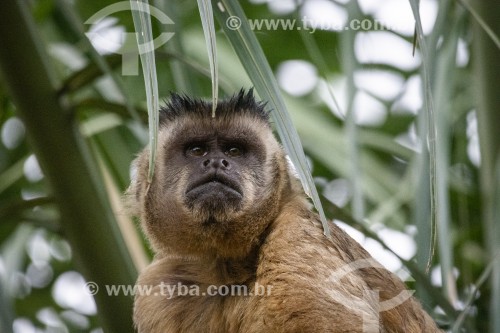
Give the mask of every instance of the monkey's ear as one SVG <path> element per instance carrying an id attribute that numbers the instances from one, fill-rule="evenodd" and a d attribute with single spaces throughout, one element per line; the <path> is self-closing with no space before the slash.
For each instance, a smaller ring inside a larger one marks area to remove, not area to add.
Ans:
<path id="1" fill-rule="evenodd" d="M 133 160 L 130 166 L 129 170 L 129 174 L 131 182 L 131 185 L 137 182 L 138 174 L 138 158 L 134 159 L 136 160 Z"/>
<path id="2" fill-rule="evenodd" d="M 141 197 L 144 193 L 144 183 L 145 179 L 141 173 L 143 161 L 143 154 L 138 157 L 131 163 L 129 172 L 131 181 L 129 186 L 124 195 L 123 200 L 124 205 L 126 210 L 129 215 L 138 216 L 140 215 L 141 203 Z"/>

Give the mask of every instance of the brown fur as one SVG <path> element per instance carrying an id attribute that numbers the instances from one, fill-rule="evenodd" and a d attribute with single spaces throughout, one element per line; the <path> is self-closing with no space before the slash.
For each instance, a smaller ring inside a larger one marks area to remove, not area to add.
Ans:
<path id="1" fill-rule="evenodd" d="M 182 113 L 162 124 L 160 135 L 161 146 L 153 182 L 147 187 L 148 151 L 144 151 L 136 161 L 138 173 L 129 190 L 129 196 L 156 253 L 153 263 L 142 272 L 136 284 L 151 287 L 148 294 L 136 294 L 134 320 L 140 333 L 195 332 L 229 333 L 287 332 L 440 332 L 433 321 L 412 296 L 397 307 L 386 303 L 407 289 L 399 279 L 375 262 L 365 250 L 334 224 L 330 224 L 332 241 L 324 236 L 316 214 L 312 213 L 299 185 L 288 169 L 284 153 L 272 134 L 270 127 L 263 118 L 247 113 L 218 113 L 215 119 L 210 117 L 210 104 L 195 102 L 186 106 L 204 109 L 199 113 Z M 187 208 L 184 200 L 189 170 L 177 167 L 176 150 L 178 139 L 208 135 L 214 136 L 244 137 L 256 148 L 255 157 L 259 162 L 237 170 L 242 183 L 243 197 L 240 206 L 226 206 L 215 214 L 217 222 L 209 225 L 203 223 L 207 218 L 207 211 Z M 246 285 L 252 293 L 256 283 L 269 288 L 270 293 L 257 296 L 203 296 L 211 285 Z M 167 300 L 162 285 L 199 287 L 199 296 L 185 296 L 177 294 Z M 219 108 L 224 109 L 238 104 L 223 102 Z M 354 265 L 359 268 L 352 271 L 345 270 Z M 379 306 L 386 307 L 379 316 Z M 250 97 L 240 94 L 238 98 Z"/>

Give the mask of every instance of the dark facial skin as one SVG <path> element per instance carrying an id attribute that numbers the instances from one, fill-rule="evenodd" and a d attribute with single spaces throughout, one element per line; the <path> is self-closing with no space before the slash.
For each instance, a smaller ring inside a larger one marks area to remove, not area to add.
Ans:
<path id="1" fill-rule="evenodd" d="M 209 209 L 218 206 L 223 201 L 234 207 L 238 207 L 243 197 L 243 192 L 241 186 L 240 171 L 246 160 L 249 156 L 244 146 L 240 143 L 222 140 L 216 138 L 206 142 L 195 142 L 188 145 L 184 152 L 186 164 L 191 170 L 186 191 L 186 200 L 187 206 L 191 208 L 197 205 L 204 206 Z"/>
<path id="2" fill-rule="evenodd" d="M 184 196 L 184 205 L 196 215 L 208 216 L 204 223 L 209 224 L 218 221 L 223 217 L 242 210 L 245 200 L 249 193 L 245 189 L 244 184 L 250 180 L 259 183 L 258 176 L 262 171 L 265 155 L 261 142 L 255 138 L 255 133 L 241 129 L 235 133 L 226 130 L 226 133 L 222 134 L 215 127 L 210 129 L 188 135 L 189 129 L 180 129 L 178 137 L 170 147 L 167 154 L 167 163 L 175 168 L 167 177 L 173 181 L 178 177 L 176 173 L 181 172 L 187 175 L 186 182 L 182 184 Z"/>

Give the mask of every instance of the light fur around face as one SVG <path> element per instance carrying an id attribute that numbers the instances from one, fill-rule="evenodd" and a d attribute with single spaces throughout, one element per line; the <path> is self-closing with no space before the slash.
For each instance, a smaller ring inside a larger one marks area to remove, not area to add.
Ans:
<path id="1" fill-rule="evenodd" d="M 160 147 L 153 182 L 147 187 L 148 151 L 144 150 L 136 160 L 137 174 L 127 193 L 134 213 L 140 217 L 143 228 L 156 253 L 154 261 L 141 273 L 137 284 L 149 292 L 136 294 L 134 319 L 140 333 L 191 332 L 252 332 L 440 332 L 433 321 L 414 298 L 407 294 L 404 284 L 395 276 L 376 263 L 364 249 L 334 224 L 330 224 L 332 241 L 324 236 L 317 215 L 313 213 L 295 177 L 288 167 L 284 152 L 274 137 L 261 104 L 255 102 L 251 93 L 242 93 L 219 104 L 216 118 L 211 118 L 211 107 L 208 103 L 175 96 L 169 106 L 171 113 L 163 117 L 159 137 Z M 246 287 L 246 295 L 208 294 L 214 287 L 223 290 L 230 287 Z M 267 292 L 263 294 L 258 291 L 263 286 Z"/>

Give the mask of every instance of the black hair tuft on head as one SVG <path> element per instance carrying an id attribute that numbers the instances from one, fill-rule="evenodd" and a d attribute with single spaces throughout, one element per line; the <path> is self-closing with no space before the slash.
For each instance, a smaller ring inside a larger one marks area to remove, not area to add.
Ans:
<path id="1" fill-rule="evenodd" d="M 229 98 L 218 102 L 215 114 L 215 117 L 226 117 L 234 115 L 234 113 L 244 114 L 254 116 L 266 122 L 269 122 L 269 114 L 265 109 L 266 103 L 256 101 L 253 92 L 253 88 L 249 89 L 246 93 L 243 87 L 238 93 Z M 187 115 L 195 115 L 204 118 L 212 117 L 212 103 L 201 99 L 195 99 L 185 95 L 180 95 L 172 92 L 170 99 L 165 106 L 160 109 L 160 123 L 164 123 L 172 121 L 177 118 Z"/>

